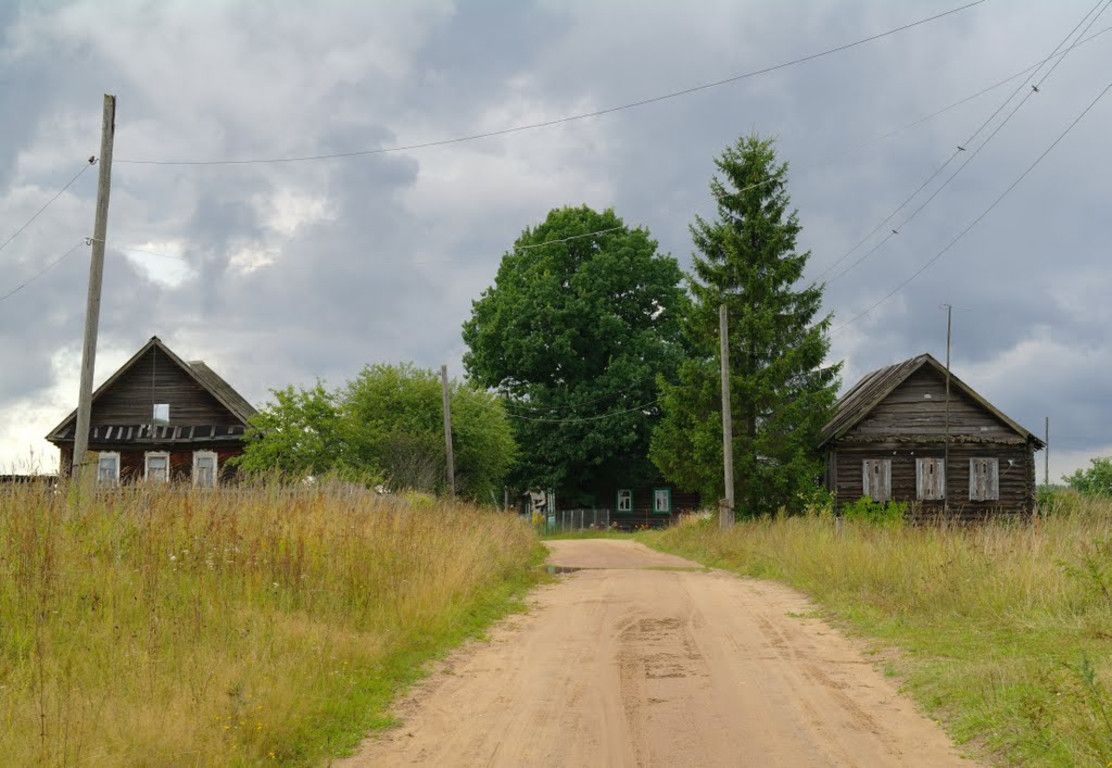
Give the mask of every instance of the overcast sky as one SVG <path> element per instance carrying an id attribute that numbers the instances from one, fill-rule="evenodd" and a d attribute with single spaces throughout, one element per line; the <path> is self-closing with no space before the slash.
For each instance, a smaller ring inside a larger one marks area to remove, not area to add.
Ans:
<path id="1" fill-rule="evenodd" d="M 961 2 L 673 2 L 502 2 L 280 3 L 0 3 L 0 243 L 98 152 L 102 93 L 118 95 L 117 130 L 97 372 L 99 383 L 153 334 L 187 359 L 204 359 L 256 404 L 286 384 L 341 383 L 369 363 L 408 360 L 431 367 L 447 361 L 459 374 L 461 324 L 519 231 L 563 204 L 614 208 L 628 224 L 648 227 L 663 249 L 689 265 L 691 217 L 711 210 L 707 187 L 715 155 L 744 132 L 777 136 L 815 276 L 842 257 L 949 157 L 1024 79 L 1020 78 L 910 128 L 904 127 L 1048 57 L 1093 4 L 991 0 L 961 13 L 798 66 L 605 116 L 443 147 L 312 162 L 211 166 L 136 165 L 123 160 L 196 160 L 289 157 L 379 148 L 460 136 L 596 110 L 723 78 L 833 47 L 954 7 Z M 1044 415 L 1052 417 L 1052 478 L 1112 451 L 1112 265 L 1112 151 L 1110 94 L 975 228 L 899 293 L 833 335 L 832 357 L 845 361 L 844 387 L 866 371 L 925 351 L 945 355 L 945 303 L 954 304 L 953 370 L 1011 416 L 1041 435 Z M 958 176 L 896 235 L 828 287 L 827 307 L 840 327 L 905 281 L 991 203 L 1107 85 L 1112 72 L 1111 31 L 1077 47 Z M 0 469 L 53 468 L 56 453 L 42 438 L 75 404 L 89 251 L 84 245 L 0 304 Z M 0 253 L 0 295 L 8 293 L 92 233 L 97 170 L 91 169 Z M 886 225 L 829 275 L 865 255 L 893 225 Z M 993 129 L 995 122 L 934 183 L 945 179 Z M 1089 36 L 1112 25 L 1111 13 L 1096 20 Z"/>

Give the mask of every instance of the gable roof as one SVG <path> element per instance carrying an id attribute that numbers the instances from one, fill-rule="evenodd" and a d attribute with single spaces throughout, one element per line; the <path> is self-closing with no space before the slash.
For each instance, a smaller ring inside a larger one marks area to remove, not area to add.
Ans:
<path id="1" fill-rule="evenodd" d="M 152 336 L 150 340 L 93 392 L 91 402 L 95 403 L 98 397 L 107 390 L 150 351 L 155 348 L 160 351 L 231 413 L 237 419 L 246 426 L 248 419 L 256 413 L 256 409 L 224 380 L 202 361 L 186 362 L 179 357 L 156 336 Z M 75 409 L 46 436 L 48 440 L 59 438 L 76 418 L 77 411 Z"/>
<path id="2" fill-rule="evenodd" d="M 869 372 L 839 399 L 834 415 L 821 431 L 820 447 L 832 440 L 843 436 L 861 421 L 890 394 L 913 374 L 925 366 L 931 368 L 945 378 L 946 367 L 927 352 L 898 363 Z M 971 399 L 1025 439 L 1033 442 L 1038 449 L 1045 445 L 1038 437 L 1007 416 L 950 371 L 951 386 Z"/>

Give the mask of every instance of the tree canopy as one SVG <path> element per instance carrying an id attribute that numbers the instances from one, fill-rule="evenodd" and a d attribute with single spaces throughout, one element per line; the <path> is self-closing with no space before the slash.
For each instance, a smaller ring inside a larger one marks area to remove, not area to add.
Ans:
<path id="1" fill-rule="evenodd" d="M 719 173 L 709 184 L 718 215 L 711 221 L 696 216 L 691 231 L 696 251 L 690 285 L 693 299 L 682 326 L 691 355 L 681 364 L 677 383 L 662 382 L 663 417 L 653 436 L 651 457 L 667 478 L 678 485 L 700 490 L 706 500 L 723 494 L 718 321 L 719 304 L 726 304 L 728 310 L 736 501 L 740 514 L 757 514 L 798 509 L 822 472 L 815 450 L 820 429 L 827 420 L 835 402 L 839 365 L 827 366 L 829 316 L 816 320 L 822 300 L 822 286 L 796 287 L 811 253 L 795 251 L 800 226 L 786 189 L 787 164 L 777 163 L 772 141 L 747 136 L 726 149 L 715 162 Z"/>
<path id="2" fill-rule="evenodd" d="M 441 386 L 438 373 L 408 364 L 369 366 L 345 386 L 331 393 L 320 384 L 308 389 L 287 388 L 273 392 L 274 400 L 254 417 L 240 466 L 246 472 L 280 471 L 291 475 L 336 472 L 381 478 L 393 488 L 441 492 L 447 486 Z M 495 395 L 467 384 L 452 382 L 450 391 L 457 488 L 459 495 L 482 503 L 501 499 L 502 482 L 516 455 L 516 443 L 502 403 Z"/>
<path id="3" fill-rule="evenodd" d="M 671 377 L 682 356 L 679 321 L 686 299 L 681 285 L 682 274 L 674 258 L 660 253 L 645 228 L 628 228 L 612 210 L 598 212 L 585 206 L 552 210 L 541 224 L 525 230 L 502 259 L 494 284 L 473 304 L 472 314 L 462 331 L 469 350 L 463 361 L 472 379 L 506 396 L 522 451 L 513 476 L 519 487 L 555 487 L 569 500 L 595 501 L 582 493 L 617 474 L 630 479 L 656 474 L 647 458 L 651 429 L 658 415 L 658 377 Z"/>

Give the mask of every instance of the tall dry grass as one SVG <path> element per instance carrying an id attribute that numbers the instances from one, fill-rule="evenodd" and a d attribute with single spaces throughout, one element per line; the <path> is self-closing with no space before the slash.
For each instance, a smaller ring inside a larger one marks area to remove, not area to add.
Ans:
<path id="1" fill-rule="evenodd" d="M 812 596 L 828 615 L 845 621 L 861 635 L 879 640 L 878 648 L 898 649 L 887 664 L 929 710 L 941 718 L 958 740 L 994 762 L 1027 766 L 1112 766 L 1112 503 L 1072 498 L 1061 512 L 1040 521 L 1040 525 L 997 523 L 971 527 L 881 527 L 847 524 L 839 535 L 830 517 L 802 517 L 745 522 L 722 534 L 709 522 L 693 522 L 647 538 L 649 543 L 704 562 L 750 575 L 783 580 Z"/>
<path id="2" fill-rule="evenodd" d="M 385 706 L 396 691 L 417 676 L 421 663 L 506 612 L 530 581 L 536 543 L 530 531 L 511 516 L 428 501 L 415 505 L 341 488 L 291 491 L 276 487 L 207 492 L 147 488 L 79 495 L 71 488 L 55 494 L 36 487 L 0 487 L 0 762 L 6 765 L 143 766 L 190 765 L 308 764 L 351 747 L 368 728 L 386 722 Z"/>

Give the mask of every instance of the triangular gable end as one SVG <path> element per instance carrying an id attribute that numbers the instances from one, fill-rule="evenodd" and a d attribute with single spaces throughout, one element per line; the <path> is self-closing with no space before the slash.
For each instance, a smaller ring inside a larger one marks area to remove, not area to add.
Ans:
<path id="1" fill-rule="evenodd" d="M 183 376 L 206 393 L 222 411 L 227 411 L 229 422 L 245 426 L 249 417 L 254 413 L 254 409 L 222 380 L 214 374 L 206 375 L 211 369 L 200 372 L 180 358 L 161 341 L 158 337 L 154 336 L 93 392 L 92 399 L 94 409 L 101 398 L 108 393 L 153 351 L 168 362 Z M 76 408 L 48 434 L 46 439 L 50 441 L 60 440 L 65 432 L 70 431 L 77 414 Z M 213 386 L 212 381 L 215 376 L 225 387 Z M 234 394 L 235 398 L 229 397 L 228 392 Z"/>
<path id="2" fill-rule="evenodd" d="M 871 413 L 925 366 L 944 379 L 946 374 L 945 366 L 928 353 L 917 357 L 871 372 L 865 376 L 839 400 L 835 415 L 824 429 L 820 447 L 833 440 L 843 437 L 867 419 Z M 1043 447 L 1043 441 L 999 410 L 967 384 L 950 372 L 951 391 L 959 396 L 964 396 L 1000 422 L 1003 426 L 1039 448 Z"/>

